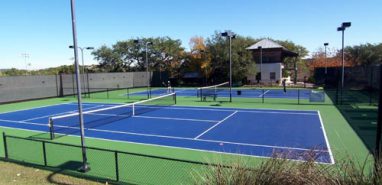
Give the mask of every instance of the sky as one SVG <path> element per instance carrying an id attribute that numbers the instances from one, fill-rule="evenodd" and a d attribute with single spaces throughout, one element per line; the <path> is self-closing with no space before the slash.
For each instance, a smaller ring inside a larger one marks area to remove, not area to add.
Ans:
<path id="1" fill-rule="evenodd" d="M 217 31 L 231 30 L 240 35 L 256 38 L 267 37 L 280 40 L 289 40 L 306 47 L 311 53 L 323 47 L 323 42 L 329 42 L 331 48 L 341 48 L 341 33 L 335 30 L 343 22 L 351 21 L 353 26 L 345 31 L 345 45 L 355 45 L 367 43 L 382 43 L 382 0 L 376 0 L 76 0 L 76 10 L 78 41 L 78 45 L 84 47 L 90 46 L 98 48 L 104 45 L 110 46 L 118 41 L 141 37 L 149 37 L 168 36 L 174 39 L 180 39 L 184 48 L 188 49 L 190 38 L 196 36 L 209 37 Z M 13 67 L 23 69 L 38 69 L 63 65 L 69 65 L 73 63 L 73 50 L 67 47 L 73 44 L 72 35 L 70 7 L 70 0 L 1 0 L 0 13 L 0 69 Z M 85 64 L 93 64 L 97 63 L 89 51 L 84 51 Z M 29 58 L 23 57 L 23 53 L 27 53 Z"/>

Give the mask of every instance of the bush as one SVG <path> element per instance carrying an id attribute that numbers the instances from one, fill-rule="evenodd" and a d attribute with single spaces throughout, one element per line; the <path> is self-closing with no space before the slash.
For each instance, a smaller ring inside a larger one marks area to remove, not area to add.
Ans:
<path id="1" fill-rule="evenodd" d="M 377 172 L 374 172 L 366 166 L 371 162 L 366 158 L 363 164 L 357 164 L 349 160 L 343 160 L 344 162 L 332 165 L 320 164 L 314 162 L 314 160 L 308 160 L 304 162 L 297 162 L 276 156 L 263 162 L 257 168 L 249 168 L 245 166 L 245 162 L 240 160 L 233 163 L 229 167 L 221 165 L 211 166 L 205 171 L 194 176 L 195 184 L 208 185 L 251 185 L 255 184 L 262 185 L 360 185 L 373 185 L 382 184 L 382 162 L 379 162 L 376 166 Z"/>

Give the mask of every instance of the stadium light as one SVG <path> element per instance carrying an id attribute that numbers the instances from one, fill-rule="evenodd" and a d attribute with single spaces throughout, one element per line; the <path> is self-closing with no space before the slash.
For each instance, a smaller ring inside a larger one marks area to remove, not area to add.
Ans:
<path id="1" fill-rule="evenodd" d="M 221 33 L 221 36 L 228 38 L 229 38 L 229 66 L 230 64 L 229 69 L 230 86 L 230 102 L 232 102 L 232 39 L 235 39 L 236 38 L 236 34 L 235 34 L 231 31 L 228 30 L 228 31 Z"/>
<path id="2" fill-rule="evenodd" d="M 147 83 L 147 87 L 148 97 L 149 99 L 151 95 L 150 92 L 150 79 L 148 58 L 148 45 L 153 45 L 153 43 L 149 41 L 146 42 L 140 39 L 136 39 L 132 41 L 136 44 L 141 44 L 145 45 L 145 53 L 146 69 Z"/>
<path id="3" fill-rule="evenodd" d="M 80 130 L 81 134 L 80 135 L 81 141 L 82 157 L 83 161 L 82 165 L 79 170 L 79 171 L 84 172 L 86 172 L 90 170 L 90 168 L 87 163 L 86 147 L 85 143 L 84 130 L 84 123 L 82 105 L 81 87 L 81 83 L 79 77 L 78 53 L 77 48 L 78 48 L 77 43 L 76 23 L 75 10 L 75 0 L 71 0 L 71 13 L 72 29 L 74 54 L 75 66 L 76 79 L 77 87 L 77 92 L 78 96 L 77 97 L 78 105 L 78 109 L 80 125 Z"/>
<path id="4" fill-rule="evenodd" d="M 337 28 L 337 31 L 341 31 L 342 33 L 342 66 L 341 81 L 341 86 L 343 89 L 344 85 L 344 34 L 345 30 L 351 26 L 351 22 L 343 22 L 341 26 Z"/>

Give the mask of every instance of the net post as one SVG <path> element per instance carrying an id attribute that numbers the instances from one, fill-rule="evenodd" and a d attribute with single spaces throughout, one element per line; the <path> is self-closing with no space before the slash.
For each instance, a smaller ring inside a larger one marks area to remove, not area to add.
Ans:
<path id="1" fill-rule="evenodd" d="M 3 138 L 4 148 L 4 155 L 5 159 L 8 159 L 8 150 L 7 146 L 6 135 L 4 131 L 2 134 Z"/>
<path id="2" fill-rule="evenodd" d="M 200 94 L 199 94 L 201 102 L 203 101 L 203 95 L 202 88 L 200 88 Z"/>
<path id="3" fill-rule="evenodd" d="M 263 88 L 262 91 L 262 103 L 264 103 L 265 90 Z"/>
<path id="4" fill-rule="evenodd" d="M 177 99 L 176 94 L 175 92 L 173 96 L 174 102 L 176 105 L 177 103 Z"/>
<path id="5" fill-rule="evenodd" d="M 298 106 L 300 103 L 300 89 L 298 87 Z"/>
<path id="6" fill-rule="evenodd" d="M 49 123 L 48 123 L 50 135 L 50 139 L 53 140 L 55 138 L 54 133 L 53 123 L 53 119 L 51 118 L 49 118 Z"/>
<path id="7" fill-rule="evenodd" d="M 107 99 L 109 99 L 109 88 L 106 88 L 107 94 Z"/>

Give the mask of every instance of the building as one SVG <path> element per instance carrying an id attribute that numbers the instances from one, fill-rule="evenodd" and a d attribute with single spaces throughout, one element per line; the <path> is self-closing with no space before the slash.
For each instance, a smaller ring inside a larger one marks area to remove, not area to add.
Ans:
<path id="1" fill-rule="evenodd" d="M 282 75 L 283 70 L 289 70 L 284 68 L 283 62 L 285 58 L 290 57 L 298 57 L 298 54 L 294 52 L 288 50 L 284 47 L 277 43 L 268 39 L 264 39 L 245 49 L 252 51 L 253 58 L 256 62 L 256 75 L 252 76 L 248 76 L 247 79 L 252 83 L 260 83 L 258 82 L 267 83 L 278 83 L 281 81 Z"/>

